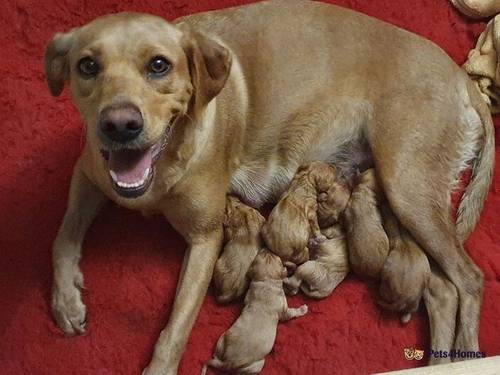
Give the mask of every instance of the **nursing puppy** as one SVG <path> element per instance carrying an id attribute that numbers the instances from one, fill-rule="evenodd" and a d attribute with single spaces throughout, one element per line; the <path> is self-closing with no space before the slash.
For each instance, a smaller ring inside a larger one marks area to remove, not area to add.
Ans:
<path id="1" fill-rule="evenodd" d="M 245 305 L 240 316 L 227 332 L 220 337 L 217 343 L 214 357 L 206 363 L 201 373 L 206 374 L 207 367 L 213 367 L 223 370 L 230 370 L 240 374 L 258 374 L 262 369 L 265 362 L 265 356 L 269 354 L 275 342 L 277 326 L 280 321 L 284 321 L 307 314 L 307 306 L 303 305 L 298 308 L 288 308 L 287 302 L 283 289 L 283 281 L 287 273 L 279 257 L 264 248 L 257 256 L 252 264 L 249 274 L 251 281 L 245 300 Z"/>
<path id="2" fill-rule="evenodd" d="M 232 196 L 228 196 L 226 210 L 226 218 L 224 224 L 224 241 L 225 245 L 222 254 L 216 263 L 214 271 L 213 280 L 216 300 L 220 303 L 224 303 L 229 302 L 241 296 L 248 289 L 249 280 L 247 273 L 255 257 L 262 246 L 260 231 L 265 219 L 258 211 L 244 204 L 237 198 Z"/>
<path id="3" fill-rule="evenodd" d="M 331 294 L 336 287 L 347 275 L 349 271 L 349 261 L 347 251 L 347 247 L 344 233 L 339 225 L 335 225 L 321 231 L 328 238 L 313 248 L 313 259 L 302 264 L 297 268 L 292 276 L 285 279 L 284 284 L 285 290 L 287 294 L 292 295 L 296 294 L 300 288 L 307 296 L 314 298 L 324 298 Z"/>
<path id="4" fill-rule="evenodd" d="M 345 210 L 342 216 L 349 252 L 349 261 L 352 270 L 359 275 L 378 278 L 389 252 L 389 240 L 383 226 L 383 219 L 381 213 L 381 207 L 385 201 L 384 195 L 377 181 L 377 177 L 374 169 L 369 169 L 361 174 L 359 182 L 354 188 Z"/>
<path id="5" fill-rule="evenodd" d="M 429 279 L 431 272 L 429 262 L 427 257 L 420 247 L 407 230 L 400 225 L 388 207 L 384 208 L 384 226 L 389 238 L 390 248 L 389 254 L 385 261 L 382 269 L 380 273 L 380 286 L 379 290 L 380 298 L 377 302 L 386 309 L 393 311 L 405 313 L 401 316 L 401 322 L 406 323 L 411 319 L 411 315 L 417 311 L 423 292 L 428 286 Z"/>
<path id="6" fill-rule="evenodd" d="M 354 189 L 343 216 L 347 234 L 350 264 L 352 269 L 360 275 L 374 277 L 380 280 L 380 299 L 378 303 L 387 309 L 404 313 L 400 320 L 405 323 L 411 319 L 411 314 L 417 310 L 424 290 L 427 286 L 430 270 L 427 257 L 413 238 L 399 223 L 385 200 L 374 169 L 369 169 L 362 174 L 359 183 Z"/>
<path id="7" fill-rule="evenodd" d="M 286 192 L 272 211 L 262 230 L 263 239 L 270 250 L 279 255 L 285 264 L 291 263 L 300 264 L 309 260 L 309 251 L 308 246 L 318 244 L 325 240 L 325 236 L 321 234 L 320 224 L 335 223 L 348 202 L 349 193 L 345 185 L 341 183 L 335 167 L 321 162 L 313 162 L 299 168 Z M 338 196 L 338 200 L 330 198 Z"/>

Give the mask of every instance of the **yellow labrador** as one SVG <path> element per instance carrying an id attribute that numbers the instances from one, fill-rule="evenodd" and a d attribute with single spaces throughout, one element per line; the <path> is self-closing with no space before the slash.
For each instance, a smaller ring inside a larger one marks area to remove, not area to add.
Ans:
<path id="1" fill-rule="evenodd" d="M 339 155 L 348 160 L 357 143 L 364 141 L 370 146 L 360 155 L 374 163 L 387 198 L 396 215 L 457 288 L 459 301 L 455 346 L 463 350 L 477 350 L 479 317 L 484 276 L 463 249 L 462 243 L 475 226 L 489 188 L 494 160 L 494 132 L 488 108 L 467 76 L 440 48 L 420 37 L 364 15 L 332 5 L 298 0 L 276 0 L 185 17 L 171 23 L 153 15 L 125 13 L 101 17 L 88 24 L 55 36 L 48 46 L 44 65 L 51 94 L 59 95 L 68 80 L 75 103 L 87 125 L 87 142 L 74 171 L 67 211 L 53 247 L 54 281 L 51 307 L 58 325 L 70 335 L 84 331 L 85 309 L 79 289 L 83 279 L 78 266 L 84 234 L 106 198 L 131 209 L 161 212 L 189 243 L 169 323 L 160 335 L 146 374 L 174 374 L 208 286 L 221 245 L 226 192 L 230 191 L 255 206 L 274 199 L 285 189 L 299 165 L 315 160 L 336 162 Z M 450 215 L 450 192 L 461 169 L 474 164 L 473 178 L 462 200 L 457 224 Z"/>

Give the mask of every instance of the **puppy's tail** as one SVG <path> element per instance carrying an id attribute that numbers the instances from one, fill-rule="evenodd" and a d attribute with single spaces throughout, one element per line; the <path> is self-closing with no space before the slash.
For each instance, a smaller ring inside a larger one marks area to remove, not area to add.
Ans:
<path id="1" fill-rule="evenodd" d="M 480 96 L 479 92 L 469 80 L 468 85 L 468 92 L 474 109 L 479 116 L 483 129 L 483 138 L 482 147 L 478 151 L 472 169 L 472 173 L 471 180 L 464 193 L 458 209 L 456 226 L 458 236 L 462 243 L 466 240 L 476 226 L 491 184 L 494 169 L 495 153 L 495 142 L 494 127 L 491 115 L 486 104 Z"/>

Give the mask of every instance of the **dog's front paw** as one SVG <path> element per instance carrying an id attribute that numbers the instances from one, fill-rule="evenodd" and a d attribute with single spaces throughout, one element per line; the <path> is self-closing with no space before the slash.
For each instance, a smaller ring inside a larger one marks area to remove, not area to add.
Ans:
<path id="1" fill-rule="evenodd" d="M 71 284 L 71 285 L 62 287 L 54 286 L 52 294 L 52 311 L 55 321 L 62 331 L 69 335 L 81 334 L 85 332 L 86 316 L 86 308 L 82 301 L 80 290 L 75 285 Z"/>

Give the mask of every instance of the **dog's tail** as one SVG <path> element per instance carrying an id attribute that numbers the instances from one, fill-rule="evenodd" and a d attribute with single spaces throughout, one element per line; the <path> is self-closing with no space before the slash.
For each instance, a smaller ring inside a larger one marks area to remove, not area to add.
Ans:
<path id="1" fill-rule="evenodd" d="M 483 139 L 482 146 L 478 151 L 472 167 L 472 173 L 471 180 L 464 193 L 458 209 L 456 225 L 458 237 L 463 243 L 468 237 L 476 226 L 491 184 L 494 169 L 495 155 L 495 138 L 493 121 L 489 110 L 486 104 L 481 97 L 476 87 L 469 80 L 468 87 L 468 91 L 473 107 L 479 116 L 483 129 Z"/>

